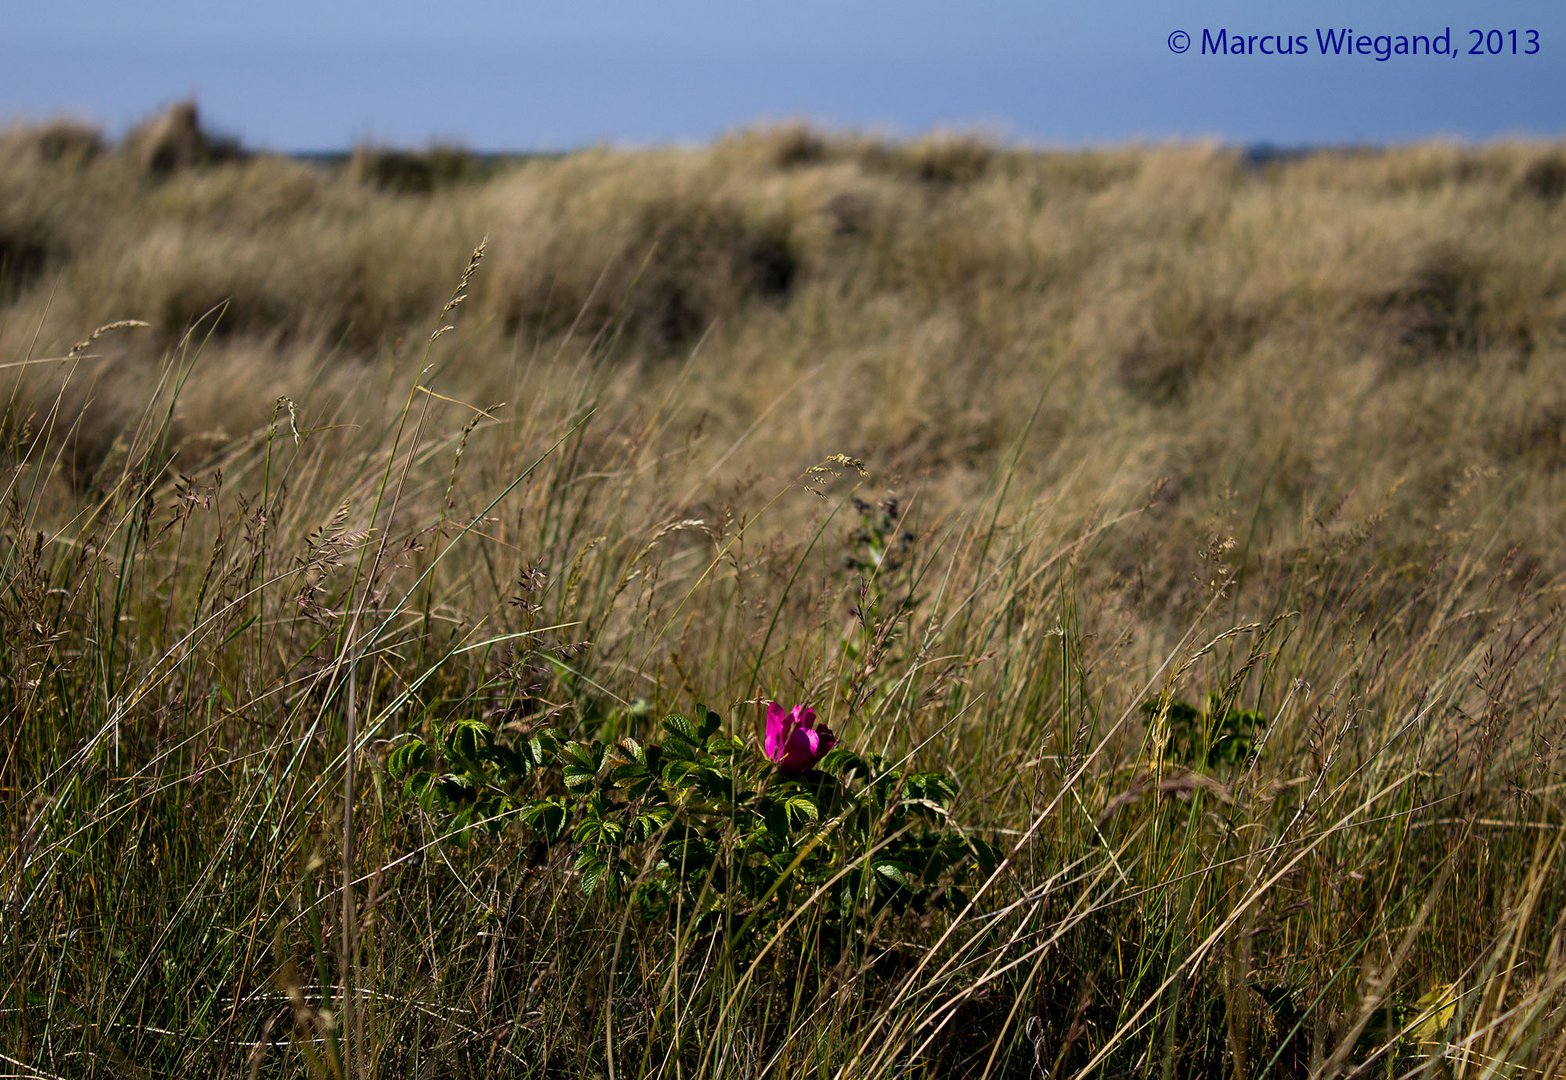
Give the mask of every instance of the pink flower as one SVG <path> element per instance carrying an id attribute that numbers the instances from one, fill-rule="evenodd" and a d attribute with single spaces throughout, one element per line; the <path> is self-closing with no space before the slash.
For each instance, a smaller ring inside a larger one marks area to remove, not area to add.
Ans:
<path id="1" fill-rule="evenodd" d="M 836 737 L 825 724 L 817 725 L 814 710 L 802 705 L 797 705 L 787 712 L 777 702 L 768 702 L 764 747 L 765 755 L 785 773 L 798 773 L 811 769 L 817 761 L 837 744 Z"/>

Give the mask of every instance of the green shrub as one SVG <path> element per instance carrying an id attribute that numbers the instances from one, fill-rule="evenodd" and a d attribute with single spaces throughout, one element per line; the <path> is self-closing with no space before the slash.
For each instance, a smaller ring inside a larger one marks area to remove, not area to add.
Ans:
<path id="1" fill-rule="evenodd" d="M 679 714 L 664 719 L 659 742 L 624 738 L 612 743 L 565 739 L 547 727 L 509 744 L 482 722 L 466 718 L 437 728 L 430 740 L 410 736 L 391 753 L 387 771 L 460 841 L 479 828 L 494 831 L 519 823 L 545 843 L 567 845 L 583 890 L 630 902 L 646 919 L 674 912 L 711 926 L 756 919 L 781 931 L 811 928 L 832 951 L 850 944 L 880 913 L 962 908 L 972 876 L 993 871 L 999 855 L 991 845 L 964 832 L 949 817 L 958 782 L 943 773 L 901 771 L 881 757 L 833 747 L 805 772 L 787 773 L 733 735 L 722 733 L 718 714 L 698 707 L 696 721 Z"/>

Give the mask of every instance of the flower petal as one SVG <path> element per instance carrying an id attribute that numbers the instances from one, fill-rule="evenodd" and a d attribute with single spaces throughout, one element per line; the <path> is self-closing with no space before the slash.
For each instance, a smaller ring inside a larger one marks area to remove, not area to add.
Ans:
<path id="1" fill-rule="evenodd" d="M 790 732 L 784 745 L 778 762 L 780 769 L 786 772 L 798 772 L 806 770 L 813 764 L 817 737 L 812 730 L 801 727 L 794 727 Z"/>
<path id="2" fill-rule="evenodd" d="M 789 717 L 777 702 L 768 702 L 764 742 L 764 751 L 769 760 L 776 761 L 782 760 L 784 745 L 790 728 Z"/>
<path id="3" fill-rule="evenodd" d="M 819 755 L 823 755 L 834 748 L 838 742 L 836 735 L 824 723 L 814 728 L 819 737 Z"/>

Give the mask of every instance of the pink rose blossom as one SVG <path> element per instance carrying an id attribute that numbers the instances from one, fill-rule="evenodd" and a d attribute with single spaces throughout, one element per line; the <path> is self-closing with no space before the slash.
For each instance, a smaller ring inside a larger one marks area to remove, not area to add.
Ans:
<path id="1" fill-rule="evenodd" d="M 803 705 L 796 705 L 787 712 L 777 702 L 768 702 L 764 747 L 765 755 L 785 773 L 799 773 L 809 769 L 837 744 L 837 738 L 825 724 L 817 725 L 814 710 Z"/>

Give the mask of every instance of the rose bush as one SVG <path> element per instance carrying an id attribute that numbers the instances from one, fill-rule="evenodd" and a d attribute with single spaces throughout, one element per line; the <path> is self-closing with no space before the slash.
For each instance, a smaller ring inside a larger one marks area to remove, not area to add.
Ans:
<path id="1" fill-rule="evenodd" d="M 810 922 L 819 944 L 835 950 L 861 939 L 874 917 L 889 909 L 922 911 L 964 904 L 968 880 L 995 868 L 996 848 L 954 824 L 950 813 L 958 785 L 945 773 L 904 771 L 878 755 L 853 753 L 804 705 L 785 711 L 775 702 L 768 705 L 762 754 L 751 743 L 721 732 L 718 714 L 698 707 L 696 721 L 680 714 L 665 718 L 658 742 L 624 738 L 609 742 L 565 739 L 545 728 L 510 744 L 478 720 L 462 719 L 434 730 L 429 738 L 405 735 L 390 755 L 387 771 L 427 810 L 442 820 L 450 842 L 520 824 L 551 846 L 566 848 L 583 890 L 629 900 L 648 918 L 675 909 L 697 920 L 767 919 L 785 931 L 812 901 Z"/>

